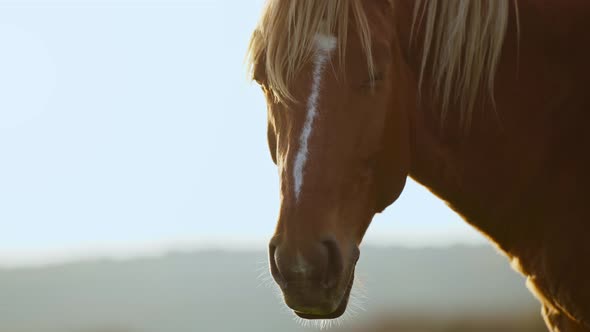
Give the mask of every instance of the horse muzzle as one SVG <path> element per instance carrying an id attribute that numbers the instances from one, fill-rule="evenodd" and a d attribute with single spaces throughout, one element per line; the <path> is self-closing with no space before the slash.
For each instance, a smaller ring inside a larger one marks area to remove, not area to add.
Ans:
<path id="1" fill-rule="evenodd" d="M 282 243 L 280 239 L 275 236 L 269 246 L 269 259 L 272 276 L 281 289 L 286 303 L 299 317 L 307 319 L 326 319 L 337 318 L 345 312 L 354 278 L 354 269 L 359 256 L 359 251 L 356 246 L 344 256 L 337 242 L 331 238 L 303 246 L 295 246 Z"/>

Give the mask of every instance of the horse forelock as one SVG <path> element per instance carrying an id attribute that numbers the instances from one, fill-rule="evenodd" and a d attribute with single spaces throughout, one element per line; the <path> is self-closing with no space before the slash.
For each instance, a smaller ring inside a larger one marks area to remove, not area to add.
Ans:
<path id="1" fill-rule="evenodd" d="M 322 35 L 334 36 L 336 43 L 336 53 L 340 64 L 344 63 L 346 45 L 348 38 L 349 24 L 353 22 L 356 26 L 363 50 L 366 55 L 369 73 L 373 74 L 373 64 L 371 44 L 371 32 L 364 6 L 361 1 L 355 0 L 299 0 L 295 1 L 287 0 L 269 0 L 267 3 L 257 27 L 251 38 L 248 53 L 248 63 L 251 74 L 255 74 L 257 66 L 264 70 L 267 88 L 272 92 L 277 101 L 296 101 L 290 90 L 290 83 L 305 64 L 311 60 L 317 50 L 315 36 Z"/>
<path id="2" fill-rule="evenodd" d="M 432 96 L 439 104 L 441 124 L 445 119 L 451 104 L 459 114 L 460 127 L 469 128 L 477 100 L 482 97 L 481 91 L 485 91 L 493 103 L 495 74 L 508 25 L 510 2 L 514 1 L 516 10 L 516 0 L 459 0 L 455 1 L 441 0 L 415 0 L 414 7 L 412 33 L 415 38 L 421 30 L 422 48 L 419 83 L 421 90 L 426 72 L 430 77 Z M 256 29 L 251 38 L 248 51 L 248 66 L 252 75 L 258 67 L 264 71 L 265 84 L 278 102 L 295 101 L 290 89 L 290 83 L 303 65 L 312 60 L 315 50 L 315 38 L 319 33 L 336 37 L 336 51 L 340 65 L 344 63 L 349 24 L 355 24 L 366 59 L 369 75 L 374 74 L 371 44 L 371 31 L 365 7 L 373 3 L 359 0 L 296 0 L 268 0 Z M 395 0 L 387 0 L 392 7 Z"/>

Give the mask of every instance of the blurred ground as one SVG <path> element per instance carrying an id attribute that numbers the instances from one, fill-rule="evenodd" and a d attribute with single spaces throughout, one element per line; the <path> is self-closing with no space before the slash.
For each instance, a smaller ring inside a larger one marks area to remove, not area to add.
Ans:
<path id="1" fill-rule="evenodd" d="M 350 330 L 348 331 L 355 332 L 367 331 L 374 332 L 471 332 L 477 331 L 488 332 L 494 332 L 498 331 L 507 332 L 547 332 L 547 328 L 537 314 L 530 317 L 522 317 L 522 319 L 515 319 L 503 320 L 500 316 L 497 320 L 483 319 L 479 320 L 475 319 L 471 320 L 454 320 L 450 321 L 442 320 L 426 320 L 418 318 L 400 320 L 395 320 L 387 322 L 385 321 L 374 324 L 368 324 L 365 326 Z"/>
<path id="2" fill-rule="evenodd" d="M 266 272 L 266 254 L 262 252 L 212 252 L 178 253 L 155 257 L 118 261 L 105 259 L 43 267 L 8 269 L 0 269 L 0 332 L 166 332 L 211 331 L 311 331 L 297 323 L 283 304 Z M 539 306 L 524 286 L 524 280 L 510 269 L 507 260 L 488 247 L 452 247 L 437 249 L 363 248 L 357 274 L 365 291 L 355 291 L 357 299 L 350 310 L 358 312 L 342 322 L 341 327 L 331 330 L 344 332 L 365 331 L 433 332 L 438 331 L 545 331 L 539 312 Z"/>

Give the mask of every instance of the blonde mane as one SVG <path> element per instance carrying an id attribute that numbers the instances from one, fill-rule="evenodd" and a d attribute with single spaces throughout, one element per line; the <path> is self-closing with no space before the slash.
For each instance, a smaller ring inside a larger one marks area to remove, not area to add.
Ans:
<path id="1" fill-rule="evenodd" d="M 494 106 L 494 84 L 496 71 L 508 25 L 510 0 L 415 0 L 412 33 L 421 28 L 423 33 L 422 57 L 419 84 L 421 88 L 427 65 L 431 65 L 432 94 L 435 99 L 440 102 L 441 124 L 444 124 L 450 104 L 455 105 L 459 111 L 459 120 L 462 128 L 469 129 L 477 100 L 484 90 Z"/>
<path id="2" fill-rule="evenodd" d="M 510 0 L 415 0 L 412 33 L 420 30 L 423 36 L 421 69 L 419 79 L 421 88 L 427 66 L 431 68 L 433 96 L 441 103 L 441 121 L 445 120 L 450 104 L 456 105 L 460 111 L 459 120 L 465 129 L 471 124 L 472 114 L 482 90 L 486 90 L 493 103 L 494 79 L 508 25 Z M 319 33 L 335 35 L 337 42 L 337 52 L 340 63 L 344 63 L 349 17 L 353 18 L 367 59 L 368 73 L 373 74 L 373 64 L 371 48 L 371 32 L 365 11 L 361 0 L 269 0 L 263 12 L 262 17 L 251 39 L 248 51 L 248 63 L 252 76 L 259 65 L 265 72 L 266 84 L 278 101 L 293 100 L 289 87 L 290 82 L 314 52 L 314 37 Z"/>

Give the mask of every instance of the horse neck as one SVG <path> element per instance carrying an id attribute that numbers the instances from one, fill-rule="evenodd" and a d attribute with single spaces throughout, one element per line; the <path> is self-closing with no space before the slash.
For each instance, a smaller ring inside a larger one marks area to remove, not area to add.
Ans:
<path id="1" fill-rule="evenodd" d="M 584 190 L 590 183 L 587 170 L 590 163 L 576 147 L 590 146 L 590 135 L 584 125 L 590 122 L 589 102 L 586 97 L 585 83 L 590 75 L 590 50 L 579 48 L 580 41 L 590 41 L 590 23 L 583 17 L 555 2 L 552 8 L 541 8 L 543 4 L 533 1 L 519 1 L 521 33 L 518 37 L 512 12 L 496 80 L 496 108 L 478 109 L 474 116 L 472 129 L 468 135 L 463 135 L 450 117 L 444 130 L 440 130 L 437 105 L 425 89 L 416 109 L 410 112 L 413 132 L 411 176 L 447 202 L 471 224 L 489 236 L 506 252 L 521 252 L 527 248 L 539 248 L 549 233 L 553 236 L 582 227 L 588 217 L 582 213 Z M 403 52 L 408 67 L 415 77 L 419 74 L 420 52 L 407 48 Z M 411 17 L 412 0 L 398 0 L 398 15 Z M 398 25 L 399 36 L 409 36 L 411 22 Z M 590 12 L 590 6 L 585 5 L 584 13 Z M 424 87 L 430 83 L 426 74 Z M 410 45 L 409 41 L 402 40 L 402 45 Z M 420 44 L 419 36 L 416 45 Z"/>
<path id="2" fill-rule="evenodd" d="M 518 251 L 517 247 L 536 246 L 536 243 L 526 243 L 516 240 L 526 233 L 528 241 L 536 241 L 541 238 L 533 234 L 529 223 L 532 218 L 517 218 L 516 214 L 520 213 L 514 204 L 521 201 L 522 187 L 529 184 L 530 177 L 515 178 L 514 168 L 505 166 L 503 155 L 505 147 L 513 140 L 520 139 L 506 136 L 501 124 L 494 110 L 490 109 L 480 114 L 475 114 L 473 126 L 469 134 L 465 135 L 460 127 L 454 124 L 453 109 L 449 109 L 449 116 L 442 131 L 440 124 L 440 110 L 426 88 L 431 82 L 431 78 L 425 75 L 420 100 L 415 110 L 410 111 L 412 127 L 412 156 L 410 176 L 444 200 L 469 223 L 491 238 L 506 252 Z M 410 71 L 417 80 L 420 71 L 421 51 L 415 49 L 416 45 L 422 45 L 419 33 L 415 42 L 401 39 L 402 45 L 408 45 L 402 52 L 405 56 Z M 397 13 L 401 22 L 398 26 L 399 36 L 410 36 L 411 20 L 413 9 L 413 0 L 398 0 Z M 511 27 L 506 40 L 505 53 L 514 52 L 514 56 L 509 57 L 503 56 L 502 66 L 506 68 L 516 65 L 516 46 L 515 28 Z M 523 166 L 537 161 L 532 158 L 523 161 Z M 520 152 L 514 150 L 515 156 Z M 411 50 L 409 45 L 415 45 Z M 404 22 L 401 16 L 406 17 Z"/>

